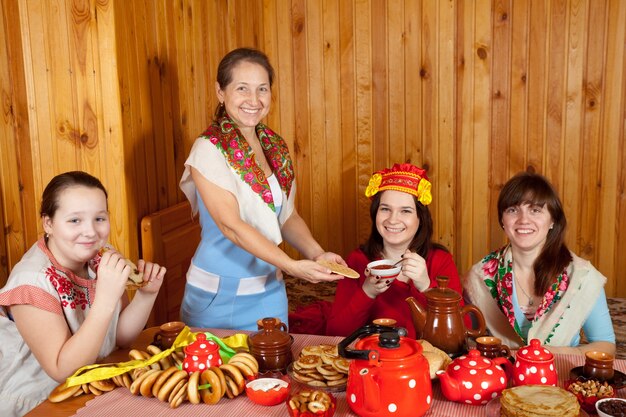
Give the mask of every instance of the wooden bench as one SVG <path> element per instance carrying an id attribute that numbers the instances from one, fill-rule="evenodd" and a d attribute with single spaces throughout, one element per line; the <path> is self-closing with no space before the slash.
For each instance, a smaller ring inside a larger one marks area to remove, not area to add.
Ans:
<path id="1" fill-rule="evenodd" d="M 141 235 L 143 259 L 157 263 L 167 268 L 165 280 L 161 288 L 151 315 L 147 326 L 159 325 L 165 322 L 179 320 L 180 307 L 184 291 L 187 271 L 200 239 L 200 226 L 197 219 L 192 218 L 190 204 L 186 201 L 175 205 L 146 216 L 141 220 Z"/>

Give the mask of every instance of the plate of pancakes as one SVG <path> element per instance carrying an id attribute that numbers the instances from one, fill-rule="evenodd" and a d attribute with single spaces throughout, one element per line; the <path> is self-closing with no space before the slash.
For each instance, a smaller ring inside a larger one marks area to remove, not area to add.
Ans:
<path id="1" fill-rule="evenodd" d="M 288 366 L 287 370 L 291 380 L 298 384 L 314 389 L 319 389 L 330 392 L 338 392 L 345 391 L 349 366 L 350 361 L 338 355 L 337 345 L 319 344 L 321 345 L 311 345 L 303 347 L 298 358 Z"/>

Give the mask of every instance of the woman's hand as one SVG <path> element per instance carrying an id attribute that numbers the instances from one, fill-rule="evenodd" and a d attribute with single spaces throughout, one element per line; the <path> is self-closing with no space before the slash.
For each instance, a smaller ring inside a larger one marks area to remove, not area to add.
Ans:
<path id="1" fill-rule="evenodd" d="M 362 287 L 364 292 L 371 298 L 374 299 L 380 294 L 381 294 L 388 290 L 390 286 L 394 279 L 380 279 L 375 276 L 370 274 L 370 270 L 366 268 L 364 272 L 365 276 L 365 279 Z"/>
<path id="2" fill-rule="evenodd" d="M 300 260 L 298 261 L 293 261 L 293 267 L 286 271 L 289 275 L 303 279 L 313 283 L 331 281 L 335 281 L 343 278 L 343 276 L 330 273 L 328 269 L 315 261 L 307 260 Z M 333 257 L 332 260 L 336 262 Z"/>
<path id="3" fill-rule="evenodd" d="M 149 282 L 143 287 L 138 289 L 139 292 L 149 294 L 157 294 L 163 282 L 163 279 L 166 272 L 166 268 L 157 264 L 143 261 L 142 259 L 138 261 L 138 270 L 143 273 L 143 280 Z"/>
<path id="4" fill-rule="evenodd" d="M 412 281 L 414 285 L 421 293 L 430 287 L 430 281 L 425 260 L 419 255 L 407 249 L 403 255 L 402 269 L 399 279 L 404 282 Z M 405 279 L 401 279 L 404 275 Z"/>
<path id="5" fill-rule="evenodd" d="M 346 266 L 348 265 L 346 263 L 340 255 L 330 252 L 323 252 L 323 253 L 319 255 L 313 259 L 314 261 L 323 260 L 324 260 L 337 263 Z"/>
<path id="6" fill-rule="evenodd" d="M 115 305 L 120 299 L 124 293 L 126 287 L 126 283 L 132 269 L 121 254 L 115 250 L 107 250 L 102 256 L 97 272 L 96 295 L 96 299 L 111 305 Z"/>

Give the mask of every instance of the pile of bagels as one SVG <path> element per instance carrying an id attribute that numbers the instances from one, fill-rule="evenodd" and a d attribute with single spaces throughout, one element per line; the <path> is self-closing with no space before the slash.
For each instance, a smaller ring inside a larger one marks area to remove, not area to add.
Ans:
<path id="1" fill-rule="evenodd" d="M 48 398 L 50 402 L 58 402 L 87 393 L 98 395 L 112 390 L 118 387 L 128 388 L 133 395 L 139 395 L 150 398 L 154 397 L 163 402 L 168 402 L 171 408 L 176 408 L 186 401 L 196 404 L 202 402 L 206 404 L 216 404 L 223 397 L 234 398 L 244 392 L 247 380 L 255 379 L 258 374 L 259 369 L 257 360 L 250 354 L 246 352 L 238 352 L 225 364 L 189 374 L 180 368 L 185 356 L 183 352 L 175 352 L 148 366 L 134 369 L 126 373 L 104 380 L 96 381 L 71 387 L 64 383 L 55 388 L 50 394 Z M 129 352 L 130 359 L 137 360 L 147 360 L 160 353 L 162 349 L 150 344 L 144 351 L 134 349 Z"/>

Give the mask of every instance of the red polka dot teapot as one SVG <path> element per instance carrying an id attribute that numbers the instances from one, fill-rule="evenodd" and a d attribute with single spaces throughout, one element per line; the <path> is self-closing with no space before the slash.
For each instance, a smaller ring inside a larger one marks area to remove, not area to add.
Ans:
<path id="1" fill-rule="evenodd" d="M 214 366 L 218 367 L 223 364 L 219 351 L 219 345 L 213 341 L 206 338 L 206 334 L 200 332 L 196 334 L 196 339 L 194 343 L 187 345 L 184 349 L 185 357 L 182 366 L 182 368 L 190 374 L 196 371 L 203 371 L 210 367 Z"/>
<path id="2" fill-rule="evenodd" d="M 422 345 L 415 340 L 406 337 L 406 329 L 370 324 L 359 329 L 339 343 L 338 348 L 340 356 L 351 359 L 346 390 L 346 398 L 351 409 L 360 417 L 421 417 L 429 410 L 433 397 L 428 363 L 422 352 Z M 353 349 L 348 349 L 349 345 L 359 338 Z"/>
<path id="3" fill-rule="evenodd" d="M 437 372 L 441 385 L 442 392 L 448 400 L 475 405 L 484 405 L 497 396 L 507 387 L 508 376 L 512 374 L 512 365 L 507 358 L 501 357 L 490 359 L 482 356 L 478 350 L 472 349 L 468 354 L 459 357 L 449 364 L 446 370 Z"/>
<path id="4" fill-rule="evenodd" d="M 516 360 L 514 368 L 513 384 L 518 385 L 535 384 L 556 386 L 558 381 L 557 373 L 554 362 L 554 356 L 549 350 L 542 346 L 539 339 L 532 339 L 529 345 L 520 348 L 516 354 Z"/>

